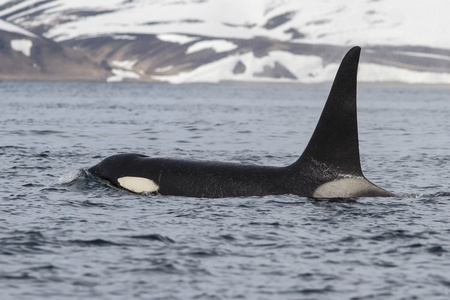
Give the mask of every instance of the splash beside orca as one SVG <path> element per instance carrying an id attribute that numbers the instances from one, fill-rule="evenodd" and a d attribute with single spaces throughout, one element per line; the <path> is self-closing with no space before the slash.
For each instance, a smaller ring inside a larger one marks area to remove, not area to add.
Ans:
<path id="1" fill-rule="evenodd" d="M 88 170 L 91 174 L 107 184 L 136 193 L 142 193 L 207 198 L 293 194 L 300 196 L 316 198 L 384 197 L 394 196 L 393 194 L 375 185 L 365 178 L 361 169 L 358 137 L 356 95 L 358 66 L 361 47 L 353 47 L 343 59 L 337 73 L 325 106 L 315 130 L 305 150 L 298 160 L 289 166 L 282 167 L 247 165 L 206 161 L 197 161 L 162 158 L 152 158 L 139 154 L 121 154 L 110 156 Z"/>

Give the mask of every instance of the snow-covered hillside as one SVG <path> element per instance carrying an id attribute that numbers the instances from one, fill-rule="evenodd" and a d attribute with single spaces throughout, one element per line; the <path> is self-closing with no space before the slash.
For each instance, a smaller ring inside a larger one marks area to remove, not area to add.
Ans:
<path id="1" fill-rule="evenodd" d="M 398 0 L 151 0 L 117 0 L 99 1 L 77 0 L 0 0 L 0 18 L 34 33 L 82 52 L 99 64 L 107 65 L 114 75 L 108 79 L 112 81 L 124 79 L 150 81 L 158 80 L 176 83 L 201 81 L 216 82 L 227 80 L 248 81 L 271 81 L 316 83 L 332 80 L 340 59 L 347 49 L 354 45 L 363 46 L 359 81 L 376 82 L 433 83 L 445 84 L 450 83 L 450 42 L 446 32 L 450 21 L 445 12 L 450 11 L 450 2 L 446 0 L 416 1 Z"/>
<path id="2" fill-rule="evenodd" d="M 40 1 L 42 0 L 8 1 L 4 0 L 0 2 L 3 7 L 0 16 L 28 28 L 47 27 L 43 35 L 58 41 L 96 35 L 127 33 L 180 33 L 205 36 L 248 39 L 257 36 L 263 36 L 285 41 L 298 39 L 306 43 L 317 43 L 337 45 L 417 45 L 450 49 L 450 39 L 446 38 L 448 26 L 450 22 L 446 12 L 450 12 L 450 2 L 446 0 L 416 1 L 400 0 L 216 0 L 186 0 L 182 1 L 160 0 L 136 0 L 132 1 L 114 0 L 102 1 L 66 0 Z"/>
<path id="3" fill-rule="evenodd" d="M 112 75 L 108 68 L 104 68 L 87 58 L 82 52 L 71 49 L 53 41 L 42 37 L 13 24 L 0 20 L 0 79 L 7 80 L 100 80 Z"/>

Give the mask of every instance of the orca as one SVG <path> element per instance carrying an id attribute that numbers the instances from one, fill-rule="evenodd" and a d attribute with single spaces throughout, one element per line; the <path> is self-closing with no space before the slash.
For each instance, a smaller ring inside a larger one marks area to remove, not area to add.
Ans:
<path id="1" fill-rule="evenodd" d="M 362 173 L 360 161 L 358 136 L 356 96 L 358 67 L 361 47 L 353 47 L 344 57 L 338 70 L 326 103 L 314 132 L 306 148 L 297 161 L 290 165 L 281 167 L 269 166 L 248 165 L 210 161 L 183 160 L 166 158 L 153 158 L 140 154 L 119 154 L 108 157 L 96 165 L 87 171 L 99 180 L 111 186 L 136 193 L 170 195 L 203 198 L 213 198 L 291 194 L 313 198 L 389 197 L 395 195 L 368 181 Z"/>

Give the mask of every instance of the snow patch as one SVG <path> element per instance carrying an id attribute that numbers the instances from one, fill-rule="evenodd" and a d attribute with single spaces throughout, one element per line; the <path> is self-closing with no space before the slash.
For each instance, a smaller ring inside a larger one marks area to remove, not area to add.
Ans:
<path id="1" fill-rule="evenodd" d="M 278 51 L 273 51 L 267 56 L 259 58 L 254 56 L 253 53 L 229 56 L 211 63 L 203 65 L 189 72 L 182 72 L 178 74 L 165 76 L 163 75 L 153 76 L 155 80 L 166 81 L 175 84 L 198 82 L 202 82 L 217 83 L 223 81 L 269 82 L 295 82 L 307 84 L 311 84 L 327 82 L 332 82 L 336 74 L 339 64 L 335 63 L 325 65 L 320 57 L 297 55 L 288 52 Z M 400 82 L 411 84 L 448 84 L 450 77 L 450 73 L 427 72 L 417 71 L 369 63 L 360 63 L 358 78 L 358 82 L 375 82 L 379 83 Z M 278 62 L 297 78 L 277 78 L 265 76 L 263 72 L 265 67 L 274 67 Z M 242 73 L 236 74 L 233 71 L 238 63 L 244 64 L 245 69 Z"/>
<path id="2" fill-rule="evenodd" d="M 358 81 L 361 82 L 376 82 L 380 83 L 385 82 L 401 82 L 411 84 L 448 84 L 450 81 L 450 73 L 426 72 L 411 70 L 388 66 L 379 65 L 370 63 L 362 63 L 359 68 Z"/>
<path id="3" fill-rule="evenodd" d="M 116 60 L 112 61 L 112 64 L 115 66 L 123 69 L 132 70 L 134 65 L 136 64 L 138 60 L 136 59 L 134 60 L 130 60 L 118 61 Z"/>
<path id="4" fill-rule="evenodd" d="M 171 70 L 172 68 L 173 70 L 173 65 L 171 65 L 167 66 L 158 68 L 155 69 L 155 72 L 159 73 L 163 73 Z"/>
<path id="5" fill-rule="evenodd" d="M 428 58 L 446 60 L 450 60 L 450 56 L 436 54 L 428 53 L 421 53 L 409 51 L 395 51 L 394 53 L 406 55 L 416 57 Z"/>
<path id="6" fill-rule="evenodd" d="M 198 38 L 196 37 L 192 37 L 184 35 L 176 34 L 158 34 L 157 37 L 159 40 L 172 43 L 177 43 L 182 45 L 190 42 L 198 40 Z"/>
<path id="7" fill-rule="evenodd" d="M 233 50 L 237 48 L 237 45 L 229 41 L 225 40 L 204 40 L 206 41 L 201 41 L 194 44 L 187 49 L 186 54 L 189 54 L 197 52 L 206 49 L 212 49 L 217 53 L 225 52 Z"/>
<path id="8" fill-rule="evenodd" d="M 114 40 L 136 40 L 137 37 L 132 35 L 116 35 L 112 37 Z"/>
<path id="9" fill-rule="evenodd" d="M 273 51 L 267 56 L 259 58 L 255 57 L 253 53 L 229 56 L 211 63 L 203 65 L 189 72 L 182 72 L 176 75 L 162 76 L 153 76 L 153 78 L 159 80 L 177 84 L 181 83 L 196 82 L 204 82 L 217 83 L 221 81 L 237 81 L 260 82 L 274 81 L 277 82 L 295 82 L 316 83 L 331 80 L 334 76 L 338 66 L 337 64 L 328 65 L 324 69 L 321 57 L 297 55 L 281 51 Z M 294 75 L 298 79 L 265 77 L 257 74 L 263 73 L 265 66 L 274 67 L 277 62 L 282 65 Z M 240 62 L 245 65 L 245 72 L 238 74 L 233 74 L 234 67 Z M 295 66 L 291 66 L 293 61 L 296 61 Z"/>
<path id="10" fill-rule="evenodd" d="M 25 39 L 17 39 L 15 40 L 11 40 L 11 48 L 15 51 L 23 53 L 25 56 L 29 57 L 31 53 L 31 49 L 33 45 L 33 43 L 31 40 Z"/>
<path id="11" fill-rule="evenodd" d="M 108 1 L 76 0 L 58 0 L 52 1 L 23 0 L 19 1 L 0 1 L 13 3 L 2 9 L 2 14 L 15 23 L 28 28 L 49 28 L 44 35 L 57 41 L 99 36 L 111 36 L 116 39 L 134 40 L 138 34 L 155 34 L 160 40 L 182 45 L 193 43 L 187 50 L 187 55 L 207 48 L 218 52 L 231 51 L 233 42 L 226 45 L 226 39 L 252 39 L 259 36 L 280 41 L 296 41 L 307 44 L 337 45 L 349 47 L 353 45 L 391 46 L 421 46 L 446 49 L 450 49 L 450 39 L 446 38 L 450 18 L 443 12 L 450 11 L 450 0 L 432 0 L 433 5 L 426 1 L 409 1 L 405 7 L 405 0 L 374 1 L 349 0 L 345 2 L 325 0 L 215 0 L 189 1 L 137 0 L 133 1 L 113 0 Z M 271 53 L 268 57 L 258 58 L 248 53 L 224 58 L 193 70 L 175 75 L 157 77 L 175 82 L 191 82 L 200 81 L 217 82 L 223 80 L 316 82 L 333 80 L 338 64 L 323 65 L 319 57 Z M 412 83 L 448 83 L 448 75 L 444 73 L 416 71 L 372 64 L 362 64 L 359 78 L 368 81 L 384 82 L 393 81 Z M 294 75 L 297 79 L 264 77 L 264 66 L 274 67 L 277 62 Z M 36 38 L 34 34 L 10 23 L 0 20 L 0 29 Z M 450 60 L 446 55 L 412 52 L 405 50 L 397 53 L 412 56 Z M 171 69 L 167 67 L 156 68 L 156 72 L 163 73 Z M 99 12 L 78 17 L 76 12 Z M 241 68 L 239 72 L 232 72 L 238 64 Z M 287 13 L 291 14 L 289 18 L 280 18 Z M 25 54 L 29 53 L 24 47 L 20 52 Z M 210 40 L 201 42 L 198 36 Z"/>
<path id="12" fill-rule="evenodd" d="M 0 30 L 19 34 L 34 38 L 38 38 L 38 36 L 18 26 L 12 24 L 1 19 L 0 20 Z"/>
<path id="13" fill-rule="evenodd" d="M 45 4 L 37 5 L 37 0 L 16 1 L 2 11 L 2 16 L 11 15 L 10 19 L 30 28 L 45 24 L 50 28 L 44 35 L 49 38 L 54 38 L 58 41 L 73 39 L 85 36 L 127 34 L 161 34 L 162 39 L 167 33 L 184 33 L 180 36 L 209 36 L 219 38 L 251 38 L 259 36 L 286 41 L 294 39 L 292 29 L 300 31 L 302 42 L 338 45 L 417 45 L 450 48 L 450 39 L 446 39 L 449 20 L 445 12 L 450 10 L 450 0 L 433 0 L 432 5 L 426 1 L 411 1 L 406 5 L 405 0 L 373 1 L 350 0 L 346 1 L 314 0 L 220 0 L 184 1 L 140 0 L 130 1 L 112 0 L 108 1 L 66 0 L 51 1 Z M 82 17 L 69 17 L 67 12 L 90 11 L 106 12 Z M 287 13 L 292 13 L 290 18 L 274 27 L 266 25 Z M 63 20 L 55 26 L 55 20 Z"/>
<path id="14" fill-rule="evenodd" d="M 139 79 L 140 77 L 140 75 L 138 73 L 121 69 L 113 69 L 112 72 L 114 75 L 108 78 L 107 77 L 107 82 L 120 82 L 124 80 L 125 79 Z"/>

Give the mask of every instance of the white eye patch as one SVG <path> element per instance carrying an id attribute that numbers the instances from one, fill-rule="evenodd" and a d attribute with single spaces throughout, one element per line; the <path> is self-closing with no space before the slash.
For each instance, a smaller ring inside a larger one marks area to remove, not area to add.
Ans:
<path id="1" fill-rule="evenodd" d="M 122 177 L 118 179 L 118 184 L 119 182 L 120 186 L 130 191 L 137 193 L 151 193 L 155 192 L 159 190 L 159 186 L 153 181 L 149 179 L 140 177 L 136 177 L 126 176 L 127 177 Z"/>

